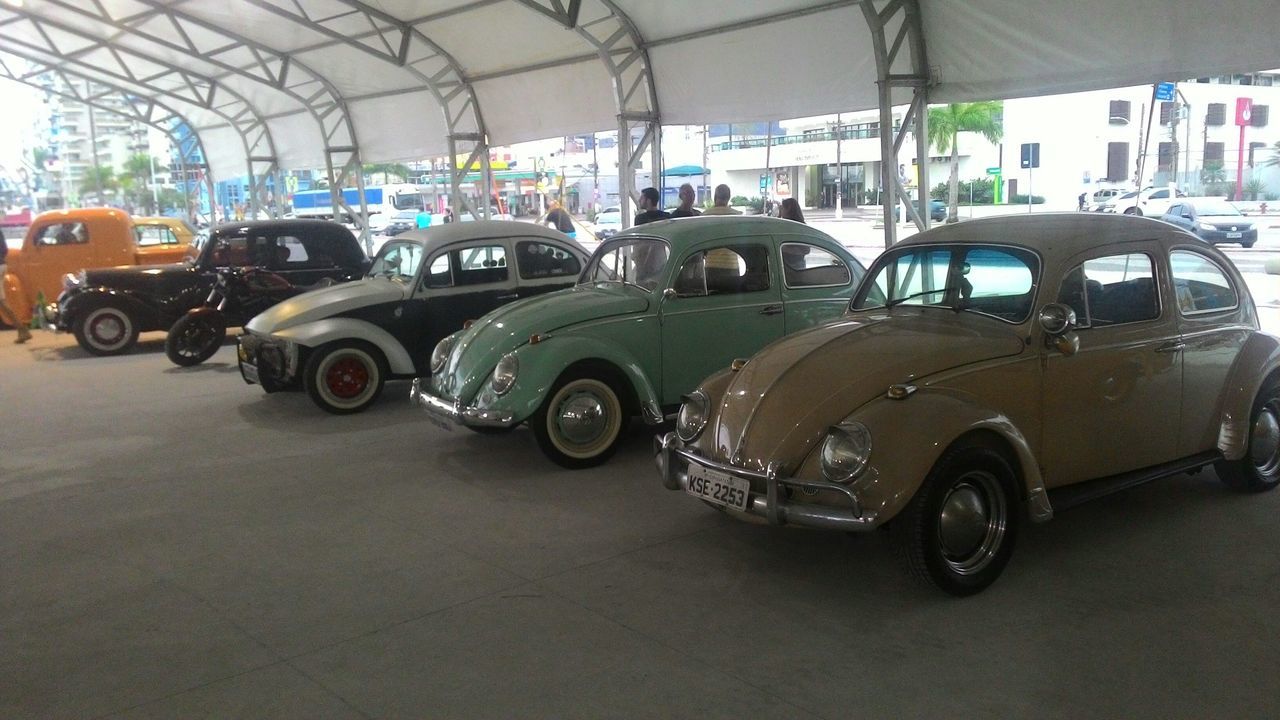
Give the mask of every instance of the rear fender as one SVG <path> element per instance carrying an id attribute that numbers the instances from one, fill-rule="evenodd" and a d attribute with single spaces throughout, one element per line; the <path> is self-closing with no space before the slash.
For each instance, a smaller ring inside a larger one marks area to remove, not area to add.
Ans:
<path id="1" fill-rule="evenodd" d="M 271 337 L 286 339 L 306 348 L 315 348 L 327 343 L 348 340 L 358 340 L 370 343 L 379 349 L 386 359 L 392 375 L 415 376 L 417 372 L 412 359 L 399 341 L 385 330 L 369 322 L 353 318 L 335 317 L 305 323 L 272 333 Z"/>
<path id="2" fill-rule="evenodd" d="M 1280 368 L 1280 339 L 1261 333 L 1256 332 L 1251 335 L 1236 358 L 1224 390 L 1218 441 L 1218 448 L 1227 460 L 1238 460 L 1244 457 L 1247 451 L 1250 433 L 1249 425 L 1254 401 L 1264 381 Z"/>

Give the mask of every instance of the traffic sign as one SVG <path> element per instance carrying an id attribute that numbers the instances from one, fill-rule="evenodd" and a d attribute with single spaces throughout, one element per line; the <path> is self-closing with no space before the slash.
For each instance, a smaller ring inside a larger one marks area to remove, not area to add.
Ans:
<path id="1" fill-rule="evenodd" d="M 1155 99 L 1162 101 L 1173 101 L 1175 96 L 1175 84 L 1170 82 L 1164 82 L 1156 84 L 1155 95 Z"/>
<path id="2" fill-rule="evenodd" d="M 1242 98 L 1237 98 L 1236 115 L 1235 125 L 1243 127 L 1252 124 L 1252 102 L 1251 98 Z"/>
<path id="3" fill-rule="evenodd" d="M 1002 168 L 997 166 L 998 167 L 990 167 L 986 169 L 986 174 L 991 175 L 1002 175 Z"/>
<path id="4" fill-rule="evenodd" d="M 1023 143 L 1021 146 L 1021 169 L 1039 168 L 1040 164 L 1039 157 L 1040 143 Z"/>
<path id="5" fill-rule="evenodd" d="M 759 184 L 760 190 L 766 190 L 769 186 L 769 176 L 766 174 L 761 174 Z"/>

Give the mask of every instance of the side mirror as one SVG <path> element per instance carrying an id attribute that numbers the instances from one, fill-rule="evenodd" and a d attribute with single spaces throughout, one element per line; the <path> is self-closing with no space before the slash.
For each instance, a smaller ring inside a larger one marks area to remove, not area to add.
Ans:
<path id="1" fill-rule="evenodd" d="M 665 300 L 669 300 L 674 299 L 678 297 L 677 291 L 673 288 L 668 288 L 663 291 L 662 295 Z"/>
<path id="2" fill-rule="evenodd" d="M 1074 309 L 1064 304 L 1058 303 L 1050 303 L 1042 308 L 1038 317 L 1039 324 L 1046 333 L 1046 344 L 1053 347 L 1063 354 L 1069 356 L 1079 351 L 1079 338 L 1075 331 L 1077 319 Z"/>

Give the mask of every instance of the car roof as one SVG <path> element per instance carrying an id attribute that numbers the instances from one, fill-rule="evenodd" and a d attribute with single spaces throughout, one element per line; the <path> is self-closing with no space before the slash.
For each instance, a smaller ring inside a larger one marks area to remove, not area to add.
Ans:
<path id="1" fill-rule="evenodd" d="M 629 229 L 611 239 L 623 238 L 640 235 L 662 237 L 674 246 L 685 247 L 699 242 L 735 235 L 746 237 L 754 235 L 790 235 L 803 234 L 827 240 L 837 247 L 844 248 L 841 244 L 822 231 L 802 223 L 768 216 L 717 215 L 662 220 Z"/>
<path id="2" fill-rule="evenodd" d="M 535 223 L 504 220 L 478 220 L 466 223 L 458 222 L 431 225 L 427 228 L 413 229 L 396 236 L 395 240 L 412 240 L 423 244 L 426 252 L 432 252 L 441 247 L 480 239 L 514 237 L 532 237 L 551 240 L 575 248 L 585 257 L 591 255 L 580 245 L 563 233 Z"/>
<path id="3" fill-rule="evenodd" d="M 33 224 L 41 222 L 52 221 L 61 218 L 72 220 L 89 220 L 105 218 L 122 218 L 133 219 L 122 210 L 114 208 L 98 207 L 91 208 L 76 208 L 53 210 L 40 213 L 32 220 Z"/>
<path id="4" fill-rule="evenodd" d="M 1225 204 L 1231 204 L 1225 197 L 1217 196 L 1189 196 L 1185 197 L 1177 198 L 1175 204 L 1195 204 L 1211 202 Z"/>
<path id="5" fill-rule="evenodd" d="M 210 235 L 238 235 L 255 232 L 275 232 L 288 231 L 335 232 L 339 231 L 350 234 L 349 230 L 341 224 L 328 220 L 309 218 L 290 218 L 292 219 L 249 220 L 226 222 L 220 224 L 213 228 Z"/>

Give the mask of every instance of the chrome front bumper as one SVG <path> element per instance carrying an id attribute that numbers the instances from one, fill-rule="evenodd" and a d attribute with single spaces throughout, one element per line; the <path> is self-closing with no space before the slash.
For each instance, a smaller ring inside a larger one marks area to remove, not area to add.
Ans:
<path id="1" fill-rule="evenodd" d="M 772 525 L 786 524 L 823 529 L 846 531 L 866 531 L 876 528 L 876 514 L 864 511 L 855 493 L 848 487 L 833 483 L 781 477 L 776 470 L 762 473 L 707 460 L 694 453 L 677 446 L 679 442 L 673 431 L 655 439 L 657 462 L 664 486 L 671 490 L 687 490 L 688 482 L 687 466 L 692 462 L 748 481 L 751 486 L 745 513 L 765 519 Z M 835 492 L 847 498 L 850 504 L 847 508 L 815 504 L 789 502 L 787 496 L 791 488 L 802 490 Z"/>
<path id="2" fill-rule="evenodd" d="M 516 424 L 511 413 L 506 413 L 463 406 L 460 400 L 451 402 L 433 395 L 422 387 L 423 379 L 419 378 L 413 380 L 410 393 L 410 400 L 427 412 L 430 417 L 443 427 L 447 428 L 454 423 L 475 427 L 510 427 Z"/>

